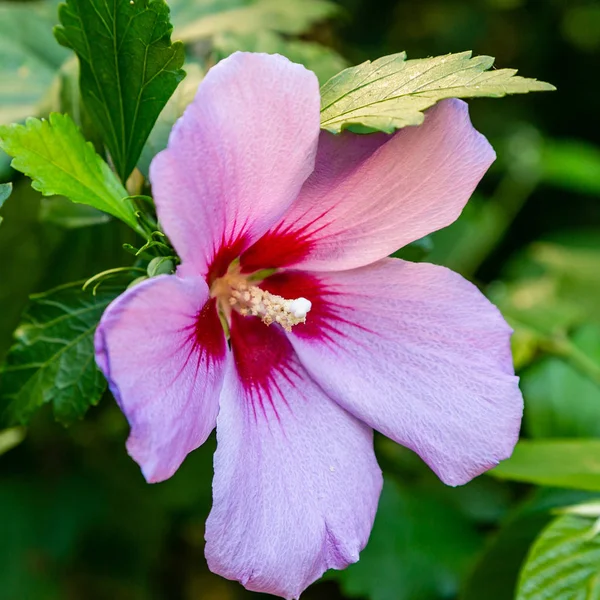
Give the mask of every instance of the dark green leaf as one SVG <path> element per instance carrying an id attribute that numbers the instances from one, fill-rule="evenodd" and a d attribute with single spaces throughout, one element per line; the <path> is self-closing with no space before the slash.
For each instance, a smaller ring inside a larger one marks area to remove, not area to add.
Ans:
<path id="1" fill-rule="evenodd" d="M 185 63 L 186 77 L 177 88 L 163 109 L 147 140 L 138 163 L 138 167 L 142 174 L 147 177 L 150 163 L 154 156 L 166 147 L 169 135 L 173 126 L 179 117 L 181 117 L 185 109 L 195 96 L 198 87 L 204 75 L 203 69 L 196 63 Z"/>
<path id="2" fill-rule="evenodd" d="M 594 530 L 594 519 L 571 514 L 566 514 L 554 520 L 541 534 L 532 547 L 520 576 L 516 600 L 571 599 L 575 600 L 596 599 L 600 597 L 600 580 L 598 573 L 600 562 L 600 537 Z"/>
<path id="3" fill-rule="evenodd" d="M 390 133 L 399 128 L 421 124 L 425 118 L 422 112 L 444 98 L 499 97 L 509 94 L 555 90 L 553 85 L 517 76 L 514 69 L 487 70 L 492 67 L 494 58 L 486 56 L 472 57 L 472 53 L 468 51 L 434 58 L 406 60 L 406 53 L 401 53 L 384 57 L 372 62 L 368 61 L 342 71 L 324 84 L 322 90 L 321 127 L 334 133 L 355 125 Z"/>
<path id="4" fill-rule="evenodd" d="M 0 149 L 0 181 L 6 182 L 11 179 L 13 174 L 10 166 L 11 158 L 4 152 Z"/>
<path id="5" fill-rule="evenodd" d="M 600 437 L 600 387 L 561 358 L 546 357 L 528 368 L 522 376 L 521 383 L 526 401 L 525 408 L 525 421 L 527 430 L 530 436 L 539 438 L 560 437 Z M 600 326 L 590 324 L 577 331 L 573 336 L 573 342 L 593 360 L 600 364 Z"/>
<path id="6" fill-rule="evenodd" d="M 401 488 L 386 480 L 373 531 L 367 546 L 361 554 L 360 561 L 346 570 L 331 575 L 339 579 L 345 592 L 351 596 L 367 597 L 371 600 L 430 600 L 440 597 L 451 597 L 456 593 L 460 579 L 479 544 L 479 538 L 468 520 L 450 506 L 441 501 L 433 494 Z"/>
<path id="7" fill-rule="evenodd" d="M 489 473 L 494 476 L 507 479 L 548 486 L 571 488 L 594 491 L 600 491 L 600 440 L 590 439 L 580 439 L 576 440 L 524 440 L 518 443 L 511 458 L 501 463 Z"/>
<path id="8" fill-rule="evenodd" d="M 95 148 L 102 149 L 104 146 L 102 138 L 99 134 L 98 130 L 82 101 L 79 82 L 80 75 L 79 60 L 74 54 L 60 67 L 47 104 L 49 111 L 69 115 L 73 120 L 82 133 L 86 140 L 92 142 Z"/>
<path id="9" fill-rule="evenodd" d="M 70 202 L 67 198 L 60 196 L 55 196 L 50 198 L 44 198 L 41 203 L 40 212 L 40 221 L 53 224 L 66 229 L 74 229 L 107 223 L 112 218 L 108 215 L 90 206 Z"/>
<path id="10" fill-rule="evenodd" d="M 392 256 L 398 258 L 409 261 L 417 262 L 425 259 L 430 254 L 434 247 L 433 242 L 430 236 L 425 236 L 425 237 L 410 243 L 392 254 Z"/>
<path id="11" fill-rule="evenodd" d="M 0 260 L 0 362 L 11 344 L 13 331 L 19 323 L 19 319 L 30 294 L 35 291 L 58 244 L 61 232 L 50 231 L 39 224 L 38 217 L 41 195 L 33 189 L 26 180 L 22 180 L 16 183 L 11 197 L 2 210 L 5 219 L 0 228 L 0 257 L 11 257 L 7 260 Z M 80 274 L 72 280 L 81 278 Z M 56 283 L 46 287 L 55 287 Z"/>
<path id="12" fill-rule="evenodd" d="M 68 197 L 71 201 L 88 205 L 116 216 L 141 233 L 134 207 L 129 203 L 124 201 L 128 194 L 109 167 L 95 151 L 91 143 L 87 143 L 69 116 L 52 113 L 48 121 L 29 118 L 25 125 L 0 126 L 0 147 L 14 158 L 12 166 L 30 177 L 33 181 L 33 187 L 45 195 L 62 195 Z"/>
<path id="13" fill-rule="evenodd" d="M 0 260 L 0 363 L 12 342 L 12 333 L 19 324 L 21 315 L 31 293 L 51 289 L 66 282 L 87 279 L 91 273 L 97 273 L 110 268 L 129 266 L 132 258 L 122 250 L 123 243 L 138 243 L 140 238 L 129 227 L 114 219 L 107 223 L 87 228 L 64 229 L 39 220 L 40 201 L 55 202 L 59 197 L 44 199 L 24 178 L 16 182 L 12 196 L 2 209 L 5 219 L 0 229 L 0 257 L 11 257 L 7 260 Z"/>
<path id="14" fill-rule="evenodd" d="M 89 113 L 100 129 L 119 175 L 124 182 L 136 166 L 146 140 L 161 111 L 185 74 L 181 67 L 184 61 L 184 49 L 181 43 L 171 43 L 170 36 L 172 29 L 169 19 L 169 8 L 163 0 L 72 0 L 60 7 L 61 27 L 56 28 L 55 35 L 59 42 L 75 51 L 80 61 L 80 82 L 82 98 Z"/>
<path id="15" fill-rule="evenodd" d="M 34 295 L 15 334 L 15 341 L 0 372 L 0 404 L 2 408 L 2 422 L 7 425 L 26 424 L 36 410 L 45 404 L 52 404 L 55 418 L 63 424 L 69 424 L 82 416 L 91 405 L 97 404 L 106 387 L 106 381 L 96 366 L 94 356 L 93 337 L 96 327 L 105 308 L 120 292 L 122 288 L 101 286 L 96 295 L 81 290 L 81 282 L 60 287 L 48 293 Z"/>

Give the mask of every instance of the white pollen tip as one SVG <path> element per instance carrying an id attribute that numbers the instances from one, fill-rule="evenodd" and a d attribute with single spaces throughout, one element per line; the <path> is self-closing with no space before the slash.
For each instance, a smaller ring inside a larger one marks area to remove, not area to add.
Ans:
<path id="1" fill-rule="evenodd" d="M 290 311 L 295 318 L 301 319 L 306 317 L 307 313 L 311 310 L 312 304 L 308 299 L 301 297 L 292 301 L 289 307 Z"/>

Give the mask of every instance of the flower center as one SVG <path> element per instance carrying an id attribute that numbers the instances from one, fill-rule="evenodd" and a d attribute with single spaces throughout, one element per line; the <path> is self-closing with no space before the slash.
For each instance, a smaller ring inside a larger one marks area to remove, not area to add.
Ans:
<path id="1" fill-rule="evenodd" d="M 287 299 L 264 290 L 252 283 L 259 283 L 256 279 L 256 275 L 242 275 L 239 271 L 239 265 L 234 265 L 223 277 L 216 279 L 211 288 L 211 296 L 218 299 L 220 312 L 229 320 L 231 310 L 236 310 L 243 316 L 252 316 L 259 317 L 266 326 L 276 322 L 283 327 L 289 333 L 294 325 L 306 322 L 306 316 L 311 308 L 311 302 L 305 298 Z"/>

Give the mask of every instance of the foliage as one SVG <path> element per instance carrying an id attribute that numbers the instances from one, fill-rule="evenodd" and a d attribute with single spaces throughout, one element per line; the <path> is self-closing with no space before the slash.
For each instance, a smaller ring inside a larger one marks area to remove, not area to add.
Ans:
<path id="1" fill-rule="evenodd" d="M 88 205 L 78 204 L 72 204 L 67 198 L 60 196 L 56 196 L 42 200 L 39 213 L 39 218 L 41 222 L 54 224 L 67 229 L 73 229 L 106 223 L 110 221 L 110 216 Z"/>
<path id="2" fill-rule="evenodd" d="M 164 0 L 118 0 L 112 3 L 105 0 L 70 0 L 60 8 L 61 25 L 54 31 L 59 43 L 74 50 L 80 61 L 80 83 L 84 104 L 99 128 L 121 180 L 125 182 L 135 167 L 145 142 L 159 114 L 183 77 L 184 50 L 181 43 L 171 44 L 170 37 L 172 29 L 169 19 L 169 10 Z"/>
<path id="3" fill-rule="evenodd" d="M 7 183 L 3 184 L 0 184 L 0 208 L 1 208 L 7 198 L 11 195 L 12 191 L 12 183 Z M 2 218 L 0 215 L 0 223 L 2 222 Z"/>
<path id="4" fill-rule="evenodd" d="M 546 598 L 571 598 L 574 590 L 584 590 L 587 598 L 597 597 L 600 593 L 600 580 L 598 576 L 598 565 L 600 561 L 600 538 L 594 528 L 592 519 L 572 514 L 566 514 L 553 521 L 541 534 L 532 547 L 522 571 L 517 594 L 517 600 L 540 600 Z"/>
<path id="5" fill-rule="evenodd" d="M 106 382 L 95 365 L 93 339 L 97 323 L 106 307 L 123 289 L 102 287 L 96 294 L 81 292 L 81 284 L 70 284 L 46 293 L 32 296 L 30 305 L 24 312 L 21 325 L 15 332 L 15 341 L 0 372 L 0 402 L 3 407 L 2 422 L 7 426 L 29 423 L 30 416 L 42 405 L 52 403 L 55 418 L 64 424 L 69 424 L 83 415 L 89 406 L 97 404 L 106 388 Z"/>
<path id="6" fill-rule="evenodd" d="M 561 358 L 548 356 L 539 360 L 524 372 L 522 380 L 522 388 L 528 400 L 525 416 L 525 425 L 530 436 L 535 438 L 600 437 L 600 386 L 570 363 Z M 575 330 L 572 337 L 575 347 L 596 363 L 600 364 L 600 329 L 598 325 L 587 324 Z M 577 411 L 572 410 L 574 401 L 577 403 Z"/>
<path id="7" fill-rule="evenodd" d="M 52 27 L 57 21 L 56 2 L 40 1 L 26 4 L 10 3 L 0 4 L 0 124 L 7 124 L 37 114 L 40 107 L 45 101 L 45 95 L 59 68 L 68 55 L 68 51 L 53 42 Z"/>
<path id="8" fill-rule="evenodd" d="M 298 34 L 304 32 L 314 23 L 332 16 L 336 10 L 335 4 L 327 0 L 305 0 L 301 2 L 281 2 L 277 0 L 263 0 L 245 1 L 227 0 L 223 2 L 205 1 L 195 2 L 191 0 L 174 0 L 172 4 L 174 13 L 173 20 L 177 38 L 189 42 L 211 37 L 224 32 L 240 34 L 252 33 L 260 31 L 271 31 L 287 34 Z"/>
<path id="9" fill-rule="evenodd" d="M 368 547 L 363 553 L 359 562 L 340 573 L 339 579 L 345 592 L 354 597 L 367 597 L 376 600 L 404 600 L 432 598 L 455 594 L 473 553 L 479 546 L 479 537 L 472 523 L 454 507 L 431 492 L 401 488 L 390 481 L 384 486 L 375 524 Z"/>
<path id="10" fill-rule="evenodd" d="M 148 176 L 148 171 L 151 160 L 157 153 L 166 147 L 170 132 L 177 119 L 182 115 L 185 108 L 191 102 L 202 79 L 204 74 L 203 70 L 198 63 L 187 63 L 185 67 L 186 77 L 177 88 L 163 109 L 143 148 L 138 167 L 144 176 Z"/>
<path id="11" fill-rule="evenodd" d="M 549 84 L 516 76 L 514 69 L 491 70 L 493 59 L 462 51 L 470 47 L 557 84 L 562 93 L 469 104 L 473 120 L 497 148 L 498 161 L 456 224 L 399 250 L 395 256 L 444 264 L 473 279 L 500 308 L 514 328 L 513 351 L 525 398 L 524 434 L 512 457 L 487 475 L 457 489 L 444 487 L 414 454 L 377 435 L 376 450 L 386 480 L 371 540 L 355 566 L 329 574 L 302 596 L 310 600 L 361 598 L 368 600 L 563 600 L 598 595 L 598 524 L 600 493 L 600 156 L 596 109 L 597 9 L 584 3 L 525 3 L 521 0 L 434 2 L 385 1 L 375 10 L 368 0 L 183 0 L 69 0 L 61 9 L 56 43 L 51 30 L 59 20 L 56 1 L 0 2 L 0 144 L 14 159 L 0 156 L 0 357 L 7 356 L 0 369 L 1 458 L 0 515 L 5 526 L 0 557 L 0 595 L 8 600 L 73 598 L 139 600 L 259 597 L 209 573 L 203 558 L 204 521 L 210 508 L 213 438 L 191 455 L 173 478 L 158 486 L 147 486 L 122 447 L 128 429 L 93 361 L 93 331 L 105 307 L 127 284 L 176 269 L 177 260 L 157 222 L 147 177 L 150 160 L 166 145 L 169 133 L 211 65 L 237 50 L 281 53 L 315 71 L 323 85 L 322 127 L 328 131 L 388 132 L 423 121 L 423 112 L 442 98 L 491 96 L 553 89 Z"/>
<path id="12" fill-rule="evenodd" d="M 554 512 L 562 507 L 590 500 L 593 496 L 589 493 L 576 490 L 566 490 L 554 488 L 538 488 L 522 501 L 515 502 L 513 507 L 502 523 L 500 528 L 490 536 L 487 544 L 479 554 L 476 563 L 467 577 L 459 600 L 514 600 L 521 567 L 526 558 L 532 544 L 541 531 L 552 521 Z"/>
<path id="13" fill-rule="evenodd" d="M 8 197 L 9 197 L 12 192 L 12 183 L 2 183 L 4 184 L 0 184 L 0 209 L 4 203 Z"/>
<path id="14" fill-rule="evenodd" d="M 336 134 L 345 129 L 390 132 L 409 125 L 420 125 L 424 119 L 423 111 L 445 98 L 500 97 L 508 94 L 555 90 L 553 85 L 517 76 L 515 69 L 504 69 L 489 71 L 495 59 L 487 56 L 472 57 L 471 51 L 433 58 L 406 60 L 406 53 L 402 53 L 387 56 L 349 68 L 336 75 L 323 85 L 321 92 L 322 96 L 321 123 L 323 128 Z"/>
<path id="15" fill-rule="evenodd" d="M 600 491 L 600 439 L 578 439 L 576 440 L 523 440 L 518 443 L 511 458 L 501 464 L 490 473 L 502 478 L 533 483 L 540 485 L 595 491 Z"/>
<path id="16" fill-rule="evenodd" d="M 0 147 L 13 157 L 12 167 L 31 177 L 33 187 L 45 195 L 64 195 L 74 202 L 86 204 L 116 216 L 135 229 L 139 228 L 132 205 L 125 201 L 128 194 L 109 167 L 95 151 L 91 143 L 87 143 L 69 116 L 53 113 L 47 121 L 29 118 L 25 125 L 14 124 L 0 127 Z"/>
<path id="17" fill-rule="evenodd" d="M 284 55 L 294 62 L 303 64 L 309 69 L 315 72 L 320 81 L 324 82 L 346 66 L 346 61 L 336 52 L 320 44 L 302 40 L 291 40 L 276 32 L 267 30 L 242 34 L 230 33 L 225 33 L 215 36 L 213 41 L 214 53 L 217 58 L 223 58 L 237 50 L 254 52 L 275 53 Z"/>

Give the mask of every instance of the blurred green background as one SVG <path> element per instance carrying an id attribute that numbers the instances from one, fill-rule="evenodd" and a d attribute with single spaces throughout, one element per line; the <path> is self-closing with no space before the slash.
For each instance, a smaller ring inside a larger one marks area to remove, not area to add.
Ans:
<path id="1" fill-rule="evenodd" d="M 515 329 L 514 352 L 526 401 L 523 439 L 596 438 L 600 436 L 600 87 L 600 3 L 590 0 L 340 0 L 336 3 L 295 0 L 173 0 L 174 39 L 183 38 L 192 67 L 188 69 L 189 89 L 182 88 L 152 134 L 157 146 L 207 66 L 236 49 L 282 52 L 314 69 L 323 81 L 345 66 L 406 49 L 410 59 L 466 50 L 495 56 L 497 67 L 517 67 L 522 75 L 554 83 L 558 92 L 470 101 L 472 120 L 495 146 L 499 157 L 458 222 L 403 254 L 449 266 L 478 283 L 501 308 Z M 66 429 L 54 422 L 50 410 L 41 410 L 27 431 L 15 429 L 0 433 L 0 596 L 1 600 L 233 600 L 260 596 L 209 573 L 203 555 L 203 526 L 210 507 L 213 440 L 192 454 L 171 481 L 148 486 L 124 449 L 128 425 L 109 395 L 80 422 Z M 413 454 L 380 437 L 375 444 L 387 480 L 373 535 L 360 563 L 341 573 L 329 574 L 305 593 L 306 600 L 349 598 L 376 600 L 511 600 L 525 555 L 538 533 L 552 519 L 551 509 L 600 496 L 584 485 L 561 489 L 512 483 L 485 475 L 457 490 L 443 486 Z M 14 193 L 2 208 L 0 232 L 0 356 L 6 352 L 29 294 L 132 262 L 121 246 L 134 235 L 125 227 L 52 199 L 41 199 L 24 178 L 11 171 L 4 155 L 0 159 L 0 180 L 14 182 Z M 75 67 L 68 51 L 54 43 L 51 27 L 57 21 L 55 1 L 36 3 L 0 3 L 0 122 L 6 123 L 55 110 L 69 110 L 85 128 L 85 118 L 79 114 Z"/>

